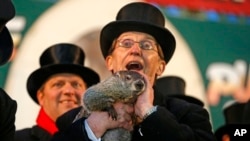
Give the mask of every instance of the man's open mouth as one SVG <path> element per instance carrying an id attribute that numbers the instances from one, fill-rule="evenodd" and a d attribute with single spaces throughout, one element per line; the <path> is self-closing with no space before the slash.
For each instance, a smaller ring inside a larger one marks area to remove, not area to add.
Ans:
<path id="1" fill-rule="evenodd" d="M 136 71 L 141 70 L 143 69 L 143 65 L 139 62 L 134 61 L 130 62 L 126 65 L 126 69 L 129 70 L 138 70 Z"/>

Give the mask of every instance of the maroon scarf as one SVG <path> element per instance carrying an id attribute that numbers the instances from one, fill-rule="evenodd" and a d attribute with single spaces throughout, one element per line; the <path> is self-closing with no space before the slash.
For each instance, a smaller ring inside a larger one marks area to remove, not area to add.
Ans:
<path id="1" fill-rule="evenodd" d="M 56 131 L 57 133 L 58 129 L 55 123 L 45 112 L 43 108 L 40 109 L 40 110 L 36 121 L 38 126 L 44 129 L 50 133 L 52 136 Z"/>

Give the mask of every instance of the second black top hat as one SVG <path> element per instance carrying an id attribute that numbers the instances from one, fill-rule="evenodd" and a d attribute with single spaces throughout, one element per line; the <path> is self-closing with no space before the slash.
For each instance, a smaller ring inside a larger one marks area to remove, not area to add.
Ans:
<path id="1" fill-rule="evenodd" d="M 73 44 L 67 43 L 60 43 L 51 46 L 44 51 L 40 57 L 40 68 L 39 68 L 33 72 L 31 74 L 28 78 L 27 83 L 27 89 L 29 94 L 33 100 L 37 103 L 38 103 L 36 95 L 36 92 L 47 79 L 54 74 L 61 73 L 66 73 L 64 72 L 76 74 L 83 78 L 83 79 L 86 83 L 88 87 L 99 82 L 100 80 L 99 75 L 93 70 L 89 68 L 84 66 L 85 55 L 82 49 L 79 47 Z"/>

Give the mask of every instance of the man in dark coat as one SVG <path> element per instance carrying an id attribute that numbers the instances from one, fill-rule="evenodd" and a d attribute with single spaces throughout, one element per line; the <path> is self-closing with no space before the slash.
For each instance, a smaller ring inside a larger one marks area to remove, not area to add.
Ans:
<path id="1" fill-rule="evenodd" d="M 12 54 L 13 48 L 13 42 L 10 33 L 5 25 L 8 21 L 14 17 L 15 13 L 15 9 L 11 1 L 12 0 L 1 0 L 0 3 L 0 65 L 2 65 L 8 62 Z M 11 99 L 9 95 L 1 88 L 0 89 L 0 140 L 3 141 L 13 141 L 14 137 L 15 129 L 15 116 L 17 108 L 17 104 L 15 100 Z"/>
<path id="2" fill-rule="evenodd" d="M 250 105 L 250 101 L 249 101 L 245 103 L 240 103 L 234 100 L 230 100 L 225 103 L 223 107 L 223 113 L 225 121 L 225 123 L 216 130 L 215 131 L 215 135 L 218 141 L 239 141 L 237 140 L 244 141 L 249 141 L 250 137 L 250 133 L 249 135 L 248 132 L 250 129 L 250 111 L 249 107 Z M 237 134 L 235 136 L 235 134 L 238 129 L 246 129 L 247 132 L 242 136 Z"/>
<path id="3" fill-rule="evenodd" d="M 81 47 L 68 43 L 59 43 L 53 45 L 49 47 L 41 54 L 40 59 L 40 67 L 31 73 L 27 81 L 27 88 L 29 95 L 35 103 L 39 104 L 40 110 L 37 116 L 36 122 L 37 124 L 30 128 L 27 128 L 16 131 L 15 137 L 15 141 L 49 141 L 51 137 L 58 129 L 55 123 L 56 119 L 63 114 L 68 111 L 81 105 L 82 105 L 82 98 L 84 93 L 87 88 L 99 82 L 100 79 L 98 74 L 93 70 L 89 68 L 84 66 L 85 55 Z"/>
<path id="4" fill-rule="evenodd" d="M 145 77 L 147 89 L 138 97 L 134 105 L 118 102 L 113 105 L 118 115 L 117 120 L 113 120 L 105 111 L 92 111 L 90 115 L 86 118 L 82 118 L 72 124 L 68 127 L 59 130 L 54 136 L 52 141 L 100 141 L 107 130 L 119 127 L 132 131 L 132 141 L 145 141 L 149 140 L 153 141 L 214 141 L 215 138 L 213 134 L 208 112 L 202 106 L 185 101 L 178 98 L 170 97 L 164 97 L 154 86 L 156 78 L 164 72 L 165 66 L 169 61 L 173 54 L 175 49 L 175 39 L 171 32 L 165 26 L 165 18 L 159 9 L 147 3 L 139 2 L 134 2 L 122 7 L 118 13 L 115 21 L 109 23 L 101 30 L 100 39 L 101 50 L 106 62 L 107 69 L 112 72 L 116 72 L 122 70 L 130 70 L 139 72 Z M 134 127 L 131 114 L 135 114 L 138 120 Z"/>

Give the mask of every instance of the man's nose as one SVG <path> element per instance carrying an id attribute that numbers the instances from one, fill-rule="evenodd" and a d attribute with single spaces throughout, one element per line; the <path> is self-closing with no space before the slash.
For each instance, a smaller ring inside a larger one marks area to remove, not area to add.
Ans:
<path id="1" fill-rule="evenodd" d="M 142 54 L 142 49 L 140 48 L 140 44 L 137 42 L 136 41 L 130 49 L 130 54 L 132 55 L 136 55 L 141 56 Z"/>
<path id="2" fill-rule="evenodd" d="M 63 92 L 68 95 L 73 95 L 75 92 L 75 90 L 73 86 L 69 84 L 66 84 L 63 89 Z"/>

